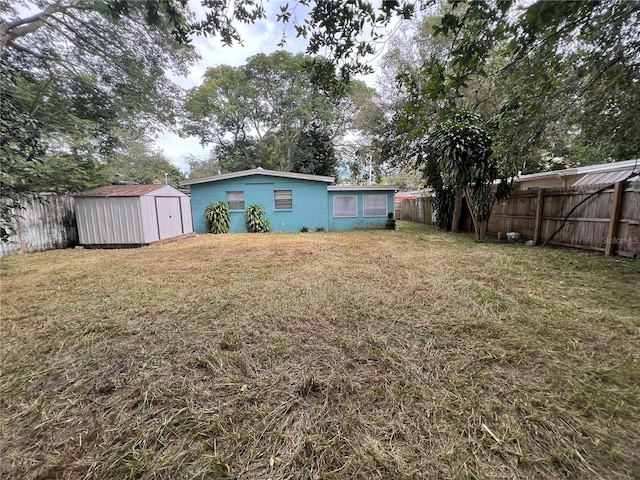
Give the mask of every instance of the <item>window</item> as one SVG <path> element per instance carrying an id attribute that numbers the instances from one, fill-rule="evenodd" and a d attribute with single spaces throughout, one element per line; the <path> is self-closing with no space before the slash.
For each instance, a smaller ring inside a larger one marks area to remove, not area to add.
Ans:
<path id="1" fill-rule="evenodd" d="M 363 198 L 363 217 L 376 217 L 380 216 L 385 217 L 387 216 L 387 195 L 364 195 Z"/>
<path id="2" fill-rule="evenodd" d="M 275 190 L 274 193 L 275 205 L 275 209 L 293 209 L 292 200 L 292 190 Z"/>
<path id="3" fill-rule="evenodd" d="M 227 200 L 230 210 L 244 210 L 245 206 L 244 197 L 244 191 L 227 191 Z"/>
<path id="4" fill-rule="evenodd" d="M 357 217 L 357 196 L 333 196 L 333 217 Z"/>

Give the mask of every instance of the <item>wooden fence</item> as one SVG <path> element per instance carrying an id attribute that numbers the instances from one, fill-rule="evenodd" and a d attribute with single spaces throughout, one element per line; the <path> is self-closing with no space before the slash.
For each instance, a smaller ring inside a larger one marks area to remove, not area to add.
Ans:
<path id="1" fill-rule="evenodd" d="M 74 200 L 71 196 L 48 194 L 42 196 L 38 199 L 24 199 L 19 203 L 24 207 L 13 212 L 17 215 L 13 233 L 7 242 L 0 242 L 0 257 L 7 255 L 33 252 L 59 248 L 65 248 L 77 244 L 78 238 L 74 207 Z"/>
<path id="2" fill-rule="evenodd" d="M 581 187 L 568 190 L 558 189 L 541 189 L 533 191 L 515 192 L 507 200 L 495 203 L 487 230 L 491 234 L 518 232 L 524 238 L 533 240 L 535 244 L 549 244 L 604 252 L 607 256 L 615 254 L 634 257 L 640 255 L 640 187 L 637 183 L 625 188 L 624 182 L 619 182 L 613 187 L 598 192 L 599 187 Z M 571 212 L 569 216 L 563 226 L 564 219 Z M 558 228 L 557 234 L 551 238 Z"/>
<path id="3" fill-rule="evenodd" d="M 431 200 L 429 197 L 418 197 L 411 199 L 405 199 L 396 201 L 395 210 L 396 219 L 422 223 L 431 224 L 433 218 Z"/>

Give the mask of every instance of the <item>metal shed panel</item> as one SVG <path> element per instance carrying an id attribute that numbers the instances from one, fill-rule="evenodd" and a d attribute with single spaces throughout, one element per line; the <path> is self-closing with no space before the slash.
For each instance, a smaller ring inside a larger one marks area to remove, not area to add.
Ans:
<path id="1" fill-rule="evenodd" d="M 149 195 L 167 197 L 188 197 L 188 195 L 173 187 L 169 185 L 162 185 L 160 188 L 146 194 L 144 195 Z"/>
<path id="2" fill-rule="evenodd" d="M 182 235 L 182 225 L 180 201 L 180 197 L 155 197 L 156 209 L 160 239 L 164 239 L 173 238 Z"/>
<path id="3" fill-rule="evenodd" d="M 146 242 L 149 243 L 157 241 L 161 239 L 158 232 L 158 226 L 156 208 L 155 197 L 151 195 L 146 195 L 140 198 L 141 209 L 143 213 L 142 220 L 142 224 L 144 232 L 144 237 Z"/>
<path id="4" fill-rule="evenodd" d="M 191 200 L 189 196 L 180 197 L 180 201 L 182 216 L 183 226 L 183 230 L 185 234 L 193 232 L 193 225 L 191 207 Z"/>
<path id="5" fill-rule="evenodd" d="M 627 179 L 633 171 L 633 169 L 628 169 L 626 170 L 622 170 L 610 172 L 587 174 L 574 183 L 573 186 L 599 185 L 612 184 Z M 628 179 L 634 182 L 634 178 L 638 179 L 638 175 Z"/>
<path id="6" fill-rule="evenodd" d="M 141 203 L 139 197 L 77 197 L 75 204 L 80 244 L 89 245 L 142 244 L 146 242 L 142 226 Z"/>

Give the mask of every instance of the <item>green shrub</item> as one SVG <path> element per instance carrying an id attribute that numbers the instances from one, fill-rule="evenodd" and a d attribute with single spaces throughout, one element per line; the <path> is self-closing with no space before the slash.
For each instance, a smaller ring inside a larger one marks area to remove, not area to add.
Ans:
<path id="1" fill-rule="evenodd" d="M 309 228 L 305 226 L 303 226 L 302 228 L 301 226 L 300 232 L 302 233 L 309 232 Z"/>
<path id="2" fill-rule="evenodd" d="M 394 214 L 393 212 L 389 212 L 387 216 L 388 219 L 386 223 L 386 229 L 395 230 L 396 228 L 396 221 L 394 218 Z"/>
<path id="3" fill-rule="evenodd" d="M 262 233 L 269 232 L 271 228 L 270 222 L 264 218 L 265 212 L 262 206 L 253 204 L 247 207 L 245 211 L 245 223 L 247 232 L 252 233 Z"/>
<path id="4" fill-rule="evenodd" d="M 323 226 L 320 226 L 316 228 L 316 232 L 324 232 L 324 230 L 325 230 Z"/>
<path id="5" fill-rule="evenodd" d="M 218 201 L 208 206 L 205 210 L 205 218 L 208 231 L 215 234 L 228 232 L 230 227 L 230 213 L 228 204 L 224 202 Z"/>

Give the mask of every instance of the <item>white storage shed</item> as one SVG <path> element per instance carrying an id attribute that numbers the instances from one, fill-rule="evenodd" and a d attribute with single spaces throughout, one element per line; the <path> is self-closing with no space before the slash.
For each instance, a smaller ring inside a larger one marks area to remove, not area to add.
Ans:
<path id="1" fill-rule="evenodd" d="M 75 196 L 75 207 L 80 245 L 106 247 L 149 245 L 156 242 L 193 234 L 190 197 L 182 192 L 168 185 L 110 185 L 86 191 Z"/>

